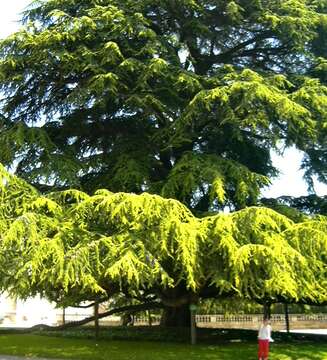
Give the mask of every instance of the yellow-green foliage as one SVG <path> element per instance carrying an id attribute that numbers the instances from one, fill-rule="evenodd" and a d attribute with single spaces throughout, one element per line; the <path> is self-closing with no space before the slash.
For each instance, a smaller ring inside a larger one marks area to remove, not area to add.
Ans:
<path id="1" fill-rule="evenodd" d="M 5 219 L 9 219 L 22 213 L 30 200 L 36 197 L 37 191 L 31 186 L 24 181 L 8 173 L 2 164 L 0 164 L 0 218 Z"/>
<path id="2" fill-rule="evenodd" d="M 184 284 L 185 290 L 199 295 L 205 286 L 211 286 L 217 289 L 217 294 L 231 294 L 251 298 L 276 300 L 282 298 L 292 301 L 308 301 L 322 303 L 327 301 L 327 220 L 322 217 L 297 223 L 270 209 L 261 207 L 252 207 L 228 214 L 219 214 L 201 219 L 197 218 L 180 202 L 145 193 L 141 195 L 126 193 L 112 193 L 107 190 L 99 190 L 92 197 L 76 189 L 41 196 L 32 188 L 16 178 L 8 175 L 3 168 L 2 207 L 14 204 L 15 211 L 1 213 L 2 239 L 0 249 L 0 263 L 2 270 L 1 287 L 23 298 L 38 292 L 53 299 L 60 295 L 86 297 L 90 294 L 102 293 L 119 289 L 158 291 Z"/>

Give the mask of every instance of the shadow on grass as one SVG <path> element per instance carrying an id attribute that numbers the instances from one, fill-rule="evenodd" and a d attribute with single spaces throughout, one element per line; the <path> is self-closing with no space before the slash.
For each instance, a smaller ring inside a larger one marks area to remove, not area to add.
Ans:
<path id="1" fill-rule="evenodd" d="M 86 360 L 216 360 L 257 360 L 256 331 L 240 330 L 199 329 L 199 344 L 195 346 L 189 345 L 190 335 L 187 329 L 166 329 L 141 327 L 143 328 L 102 328 L 100 340 L 95 341 L 93 329 L 82 328 L 67 332 L 41 332 L 37 335 L 17 333 L 17 334 L 0 332 L 0 354 L 4 354 L 33 357 L 41 357 Z M 274 333 L 276 343 L 272 344 L 270 360 L 327 360 L 327 345 L 326 338 L 300 336 Z"/>
<path id="2" fill-rule="evenodd" d="M 211 345 L 202 344 L 194 346 L 186 344 L 161 342 L 101 340 L 97 341 L 89 339 L 74 339 L 32 335 L 2 335 L 0 342 L 0 354 L 6 354 L 33 357 L 42 357 L 68 359 L 91 360 L 203 360 L 256 360 L 257 356 L 257 345 L 254 343 L 230 343 Z M 270 360 L 327 360 L 327 344 L 287 344 L 273 344 L 271 353 Z"/>
<path id="3" fill-rule="evenodd" d="M 297 344 L 299 345 L 291 344 L 286 344 L 280 345 L 275 343 L 271 348 L 271 353 L 270 360 L 327 360 L 327 344 L 322 345 L 314 344 Z"/>
<path id="4" fill-rule="evenodd" d="M 187 328 L 165 328 L 158 326 L 149 327 L 143 326 L 138 327 L 102 327 L 100 333 L 100 338 L 107 340 L 120 340 L 143 341 L 148 341 L 189 343 L 190 339 L 190 330 Z M 257 331 L 253 330 L 235 329 L 212 329 L 198 328 L 197 331 L 198 342 L 202 344 L 211 344 L 228 343 L 233 340 L 241 340 L 242 342 L 255 343 L 257 338 Z M 94 328 L 83 327 L 58 331 L 56 330 L 49 331 L 45 330 L 34 332 L 36 334 L 54 337 L 90 339 L 94 339 Z M 327 343 L 327 335 L 297 334 L 290 334 L 274 332 L 274 337 L 278 343 L 300 343 L 304 342 Z"/>

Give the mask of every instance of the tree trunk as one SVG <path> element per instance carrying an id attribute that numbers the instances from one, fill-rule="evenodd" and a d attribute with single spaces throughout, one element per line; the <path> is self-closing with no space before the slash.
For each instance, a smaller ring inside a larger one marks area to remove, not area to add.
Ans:
<path id="1" fill-rule="evenodd" d="M 94 317 L 95 333 L 95 338 L 98 339 L 99 335 L 99 303 L 97 302 L 95 302 L 94 309 Z"/>
<path id="2" fill-rule="evenodd" d="M 66 323 L 65 308 L 64 306 L 63 308 L 62 311 L 63 309 L 62 314 L 62 324 L 65 325 Z"/>
<path id="3" fill-rule="evenodd" d="M 271 318 L 271 304 L 267 302 L 268 303 L 264 303 L 263 308 L 263 314 L 264 318 L 269 319 Z"/>
<path id="4" fill-rule="evenodd" d="M 191 321 L 190 319 L 191 323 L 191 344 L 194 345 L 196 344 L 196 317 L 194 309 L 192 312 L 191 310 Z"/>
<path id="5" fill-rule="evenodd" d="M 289 315 L 288 307 L 288 304 L 286 303 L 284 304 L 285 320 L 286 330 L 288 334 L 290 331 Z"/>
<path id="6" fill-rule="evenodd" d="M 191 323 L 190 319 L 191 319 L 190 315 L 189 304 L 184 304 L 184 305 L 177 307 L 165 307 L 162 315 L 160 324 L 163 326 L 170 327 L 190 327 Z"/>
<path id="7" fill-rule="evenodd" d="M 147 311 L 148 318 L 148 322 L 150 327 L 152 326 L 152 321 L 151 312 L 149 311 Z"/>

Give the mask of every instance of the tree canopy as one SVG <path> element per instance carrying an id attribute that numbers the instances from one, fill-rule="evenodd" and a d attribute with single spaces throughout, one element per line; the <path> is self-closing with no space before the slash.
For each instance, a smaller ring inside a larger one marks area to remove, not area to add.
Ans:
<path id="1" fill-rule="evenodd" d="M 282 196 L 275 199 L 273 198 L 264 198 L 260 200 L 263 206 L 271 207 L 276 210 L 283 208 L 293 209 L 292 211 L 296 211 L 299 217 L 303 219 L 304 215 L 312 215 L 314 214 L 327 215 L 327 196 L 318 196 L 315 194 L 309 194 L 311 195 L 297 197 L 287 196 Z"/>
<path id="2" fill-rule="evenodd" d="M 3 94 L 1 110 L 0 161 L 6 165 L 17 164 L 16 172 L 42 190 L 76 187 L 90 194 L 98 188 L 137 193 L 145 191 L 180 200 L 197 214 L 229 206 L 235 210 L 254 204 L 262 188 L 276 172 L 271 162 L 270 150 L 293 145 L 306 153 L 303 165 L 310 186 L 313 175 L 318 175 L 321 181 L 326 181 L 326 138 L 327 90 L 325 86 L 326 72 L 326 1 L 304 0 L 271 1 L 253 0 L 181 0 L 130 1 L 126 0 L 35 0 L 25 13 L 21 30 L 0 43 L 0 89 Z"/>
<path id="3" fill-rule="evenodd" d="M 102 297 L 109 298 L 115 294 L 121 293 L 145 303 L 151 300 L 171 308 L 189 304 L 201 298 L 236 297 L 273 302 L 282 301 L 315 304 L 327 304 L 327 218 L 320 217 L 298 223 L 270 209 L 259 207 L 250 207 L 233 213 L 197 218 L 182 204 L 176 200 L 149 194 L 112 193 L 107 190 L 99 190 L 92 196 L 77 190 L 67 190 L 43 195 L 1 168 L 1 201 L 3 212 L 0 221 L 2 237 L 0 248 L 0 288 L 22 298 L 37 294 L 61 304 L 70 305 Z"/>
<path id="4" fill-rule="evenodd" d="M 154 301 L 168 307 L 187 305 L 200 298 L 234 296 L 252 299 L 259 302 L 279 301 L 326 304 L 326 218 L 306 216 L 293 211 L 282 202 L 277 210 L 254 206 L 261 190 L 277 172 L 271 161 L 270 152 L 293 145 L 304 152 L 303 166 L 310 187 L 314 175 L 326 183 L 326 134 L 327 96 L 326 77 L 327 1 L 305 0 L 180 0 L 67 0 L 35 0 L 24 14 L 22 29 L 0 42 L 0 162 L 14 170 L 21 180 L 0 168 L 0 227 L 2 235 L 0 246 L 1 287 L 23 298 L 38 293 L 60 304 L 76 303 L 118 293 L 146 302 Z M 234 211 L 228 214 L 216 212 L 227 207 Z"/>

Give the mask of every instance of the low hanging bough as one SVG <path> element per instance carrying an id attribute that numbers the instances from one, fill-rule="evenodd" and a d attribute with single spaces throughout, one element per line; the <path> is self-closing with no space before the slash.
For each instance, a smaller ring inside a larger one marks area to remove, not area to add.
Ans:
<path id="1" fill-rule="evenodd" d="M 261 207 L 251 207 L 229 214 L 220 214 L 199 219 L 178 201 L 148 194 L 112 193 L 106 190 L 99 190 L 92 196 L 77 190 L 70 190 L 41 195 L 30 186 L 1 168 L 1 210 L 0 281 L 1 289 L 21 298 L 25 298 L 38 294 L 61 305 L 72 305 L 101 298 L 107 299 L 118 293 L 123 293 L 127 296 L 159 307 L 176 308 L 187 306 L 201 298 L 233 296 L 250 298 L 260 302 L 300 302 L 314 304 L 327 304 L 327 220 L 322 216 L 296 224 L 288 218 L 270 209 Z"/>

